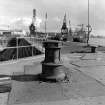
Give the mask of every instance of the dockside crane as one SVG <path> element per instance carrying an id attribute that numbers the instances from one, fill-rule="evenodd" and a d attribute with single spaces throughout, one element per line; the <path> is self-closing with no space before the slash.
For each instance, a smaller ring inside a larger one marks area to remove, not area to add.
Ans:
<path id="1" fill-rule="evenodd" d="M 30 32 L 30 36 L 34 36 L 35 38 L 37 30 L 35 25 L 36 19 L 36 9 L 33 9 L 33 13 L 32 22 L 30 26 L 29 27 Z"/>

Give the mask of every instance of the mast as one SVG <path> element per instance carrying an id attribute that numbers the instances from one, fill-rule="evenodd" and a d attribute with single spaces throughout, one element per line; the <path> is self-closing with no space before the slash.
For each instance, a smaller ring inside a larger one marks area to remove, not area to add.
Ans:
<path id="1" fill-rule="evenodd" d="M 71 23 L 69 19 L 69 31 L 71 27 Z"/>
<path id="2" fill-rule="evenodd" d="M 45 34 L 47 37 L 47 12 L 45 15 Z"/>
<path id="3" fill-rule="evenodd" d="M 37 34 L 37 29 L 35 23 L 36 25 L 36 9 L 33 9 L 33 22 L 32 22 L 35 27 L 35 37 Z"/>
<path id="4" fill-rule="evenodd" d="M 89 41 L 89 36 L 90 32 L 89 27 L 90 27 L 89 22 L 89 0 L 88 1 L 88 27 L 87 25 L 88 29 L 88 34 L 87 41 L 87 45 Z"/>
<path id="5" fill-rule="evenodd" d="M 36 9 L 33 9 L 33 18 L 32 22 L 35 26 L 36 16 Z"/>
<path id="6" fill-rule="evenodd" d="M 72 35 L 71 24 L 70 19 L 69 22 L 69 34 Z"/>

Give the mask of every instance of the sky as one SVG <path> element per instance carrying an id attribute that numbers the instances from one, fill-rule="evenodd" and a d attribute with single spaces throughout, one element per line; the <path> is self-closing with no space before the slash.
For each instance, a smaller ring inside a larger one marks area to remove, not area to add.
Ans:
<path id="1" fill-rule="evenodd" d="M 32 13 L 33 9 L 36 9 L 37 13 L 35 14 L 37 15 L 36 22 L 37 30 L 40 31 L 44 31 L 44 27 L 45 17 L 46 11 L 47 13 L 47 31 L 51 31 L 60 32 L 61 26 L 62 26 L 63 18 L 66 12 L 67 20 L 67 25 L 69 25 L 69 19 L 71 23 L 71 27 L 75 28 L 74 27 L 80 24 L 84 24 L 86 26 L 88 22 L 87 23 L 88 4 L 88 0 L 0 0 L 0 28 L 5 27 L 11 28 L 16 29 L 14 28 L 23 29 L 28 29 L 28 26 L 31 24 L 32 20 Z M 93 30 L 93 34 L 102 35 L 104 35 L 105 37 L 105 0 L 90 0 L 90 25 L 91 25 Z"/>

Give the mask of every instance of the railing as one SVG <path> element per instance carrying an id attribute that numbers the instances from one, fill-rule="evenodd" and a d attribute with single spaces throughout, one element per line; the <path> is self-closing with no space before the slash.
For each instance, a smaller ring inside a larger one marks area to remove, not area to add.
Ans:
<path id="1" fill-rule="evenodd" d="M 44 50 L 42 42 L 46 40 L 43 38 L 30 37 L 25 37 L 26 40 L 38 49 L 43 52 Z"/>
<path id="2" fill-rule="evenodd" d="M 30 57 L 35 56 L 35 54 L 33 54 L 34 50 L 33 52 L 34 48 L 35 48 L 41 52 L 44 52 L 44 49 L 42 43 L 45 39 L 41 38 L 31 37 L 17 37 L 16 40 L 16 46 L 10 47 L 12 46 L 9 47 L 5 46 L 7 47 L 3 46 L 3 49 L 15 49 L 16 53 L 16 54 L 15 58 L 13 55 L 12 58 L 7 61 L 13 60 L 17 60 L 20 59 L 19 54 L 19 52 L 20 54 L 19 49 L 24 48 L 29 48 L 29 46 L 32 50 L 31 51 L 31 56 L 27 56 Z M 19 45 L 18 41 L 19 43 L 19 39 L 23 39 L 22 38 L 24 39 L 29 43 L 31 44 L 29 45 L 23 46 L 25 45 Z M 24 58 L 26 57 L 21 57 Z M 27 52 L 26 51 L 26 53 L 27 53 Z M 5 59 L 5 61 L 6 61 L 6 60 Z"/>

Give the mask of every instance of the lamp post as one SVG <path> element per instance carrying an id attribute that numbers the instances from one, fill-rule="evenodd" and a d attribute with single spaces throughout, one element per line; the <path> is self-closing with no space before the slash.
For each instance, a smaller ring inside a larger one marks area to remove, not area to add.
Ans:
<path id="1" fill-rule="evenodd" d="M 92 30 L 92 28 L 90 24 L 89 11 L 90 13 L 89 6 L 89 0 L 88 1 L 88 25 L 87 26 L 88 30 L 87 43 L 88 46 L 89 40 L 90 33 Z"/>
<path id="2" fill-rule="evenodd" d="M 92 30 L 92 28 L 90 24 L 90 20 L 89 15 L 90 17 L 89 12 L 90 12 L 89 5 L 89 0 L 88 1 L 88 25 L 87 26 L 88 30 L 87 43 L 88 46 L 90 33 Z"/>
<path id="3" fill-rule="evenodd" d="M 89 38 L 89 33 L 90 35 L 89 28 L 89 0 L 88 1 L 88 26 L 87 24 L 88 32 L 87 40 L 87 44 L 88 46 Z"/>

